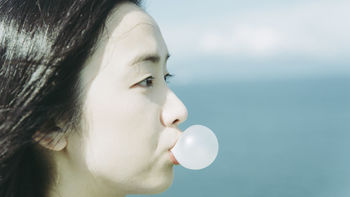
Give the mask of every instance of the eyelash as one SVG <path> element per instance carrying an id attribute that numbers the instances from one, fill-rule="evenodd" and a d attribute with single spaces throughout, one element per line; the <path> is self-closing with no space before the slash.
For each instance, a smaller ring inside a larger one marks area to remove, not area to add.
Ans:
<path id="1" fill-rule="evenodd" d="M 140 85 L 142 87 L 152 87 L 153 85 L 153 80 L 156 79 L 152 76 L 150 76 L 148 77 L 137 84 L 138 85 Z M 168 83 L 169 83 L 168 80 L 170 78 L 175 76 L 171 74 L 167 74 L 164 76 L 164 80 Z M 143 84 L 143 85 L 141 84 L 145 82 L 147 84 Z"/>

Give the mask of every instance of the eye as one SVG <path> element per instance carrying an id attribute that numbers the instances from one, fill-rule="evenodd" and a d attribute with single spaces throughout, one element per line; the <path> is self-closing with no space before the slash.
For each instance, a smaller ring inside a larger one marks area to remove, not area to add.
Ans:
<path id="1" fill-rule="evenodd" d="M 168 73 L 168 75 L 167 73 L 164 77 L 164 79 L 168 84 L 169 82 L 169 78 L 171 78 L 175 76 L 173 75 Z"/>
<path id="2" fill-rule="evenodd" d="M 138 85 L 142 87 L 152 87 L 153 85 L 153 83 L 154 77 L 150 76 L 151 77 L 148 77 L 137 84 Z"/>

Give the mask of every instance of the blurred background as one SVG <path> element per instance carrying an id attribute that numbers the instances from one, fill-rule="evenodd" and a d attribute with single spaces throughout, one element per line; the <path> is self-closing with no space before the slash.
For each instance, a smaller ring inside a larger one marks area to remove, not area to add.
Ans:
<path id="1" fill-rule="evenodd" d="M 175 75 L 169 85 L 188 108 L 189 118 L 179 128 L 184 129 L 193 124 L 203 124 L 212 129 L 218 137 L 220 146 L 218 157 L 212 165 L 205 169 L 197 171 L 187 170 L 180 166 L 175 166 L 175 177 L 173 185 L 165 192 L 153 196 L 166 197 L 204 197 L 221 196 L 244 197 L 350 197 L 350 191 L 350 11 L 350 0 L 303 0 L 285 1 L 267 0 L 263 1 L 253 0 L 238 1 L 234 0 L 200 1 L 170 0 L 145 0 L 144 7 L 158 22 L 171 55 L 168 64 L 169 71 Z M 148 195 L 133 195 L 139 197 Z"/>

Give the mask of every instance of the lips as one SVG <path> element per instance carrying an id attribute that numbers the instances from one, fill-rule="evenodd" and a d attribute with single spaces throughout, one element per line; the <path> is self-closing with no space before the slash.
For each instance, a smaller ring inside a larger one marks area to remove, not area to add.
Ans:
<path id="1" fill-rule="evenodd" d="M 179 165 L 179 163 L 176 159 L 172 152 L 170 150 L 168 151 L 169 153 L 170 159 L 174 165 Z"/>
<path id="2" fill-rule="evenodd" d="M 169 156 L 171 161 L 174 165 L 179 165 L 179 163 L 176 159 L 174 155 L 171 151 L 171 148 L 172 150 L 175 145 L 177 141 L 175 141 L 172 146 L 168 149 Z"/>
<path id="3" fill-rule="evenodd" d="M 176 133 L 175 131 L 176 136 L 173 138 L 171 139 L 173 140 L 170 147 L 168 148 L 168 152 L 170 159 L 171 162 L 175 165 L 179 165 L 179 163 L 172 152 L 170 151 L 174 148 L 182 133 L 180 130 L 176 129 Z"/>

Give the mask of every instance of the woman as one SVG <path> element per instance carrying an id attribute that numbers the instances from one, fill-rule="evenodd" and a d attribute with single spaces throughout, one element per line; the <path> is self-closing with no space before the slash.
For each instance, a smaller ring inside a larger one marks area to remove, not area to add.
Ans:
<path id="1" fill-rule="evenodd" d="M 0 196 L 8 197 L 31 196 L 39 197 L 120 196 L 138 193 L 155 193 L 163 191 L 171 184 L 173 177 L 172 166 L 177 163 L 169 151 L 175 143 L 181 133 L 177 126 L 187 118 L 187 111 L 184 105 L 166 85 L 166 81 L 171 75 L 167 72 L 166 63 L 169 54 L 156 22 L 139 7 L 139 1 L 91 0 L 40 0 L 36 1 L 14 0 L 1 0 L 0 5 L 0 93 Z"/>

